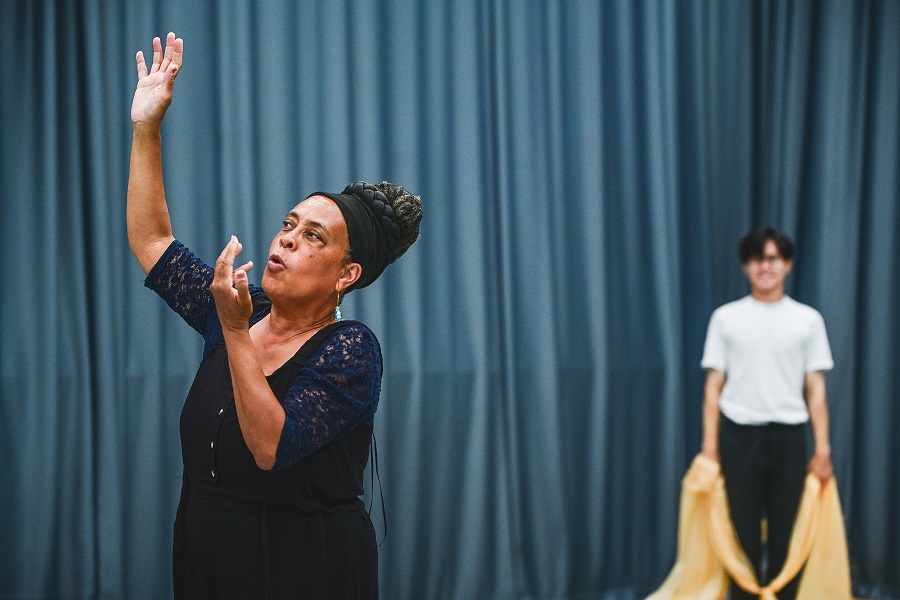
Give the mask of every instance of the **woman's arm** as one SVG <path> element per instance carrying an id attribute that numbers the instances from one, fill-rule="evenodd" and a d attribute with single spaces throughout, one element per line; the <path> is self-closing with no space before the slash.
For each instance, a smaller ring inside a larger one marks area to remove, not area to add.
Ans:
<path id="1" fill-rule="evenodd" d="M 154 56 L 149 73 L 142 52 L 135 54 L 139 79 L 132 104 L 131 115 L 134 129 L 127 196 L 126 216 L 128 237 L 131 251 L 147 274 L 174 239 L 165 198 L 161 152 L 161 124 L 167 108 L 171 103 L 175 77 L 182 64 L 183 50 L 183 41 L 170 32 L 167 37 L 164 55 L 159 37 L 153 39 Z"/>
<path id="2" fill-rule="evenodd" d="M 287 468 L 365 423 L 372 420 L 376 412 L 380 394 L 382 368 L 380 348 L 374 334 L 363 325 L 350 323 L 327 339 L 305 365 L 282 401 L 286 417 L 276 456 L 275 470 Z"/>
<path id="3" fill-rule="evenodd" d="M 228 352 L 228 360 L 235 399 L 235 406 L 242 435 L 255 460 L 257 466 L 264 470 L 270 470 L 275 466 L 277 450 L 286 418 L 285 411 L 273 393 L 265 376 L 248 331 L 246 327 L 242 329 L 228 329 L 223 331 Z M 246 275 L 242 278 L 246 281 Z"/>
<path id="4" fill-rule="evenodd" d="M 251 261 L 235 269 L 234 260 L 243 247 L 234 235 L 215 263 L 215 274 L 209 290 L 214 298 L 228 353 L 228 359 L 235 399 L 235 406 L 242 435 L 257 464 L 261 469 L 270 470 L 275 466 L 277 448 L 285 420 L 285 412 L 269 386 L 249 333 L 248 323 L 252 313 L 252 301 L 246 272 L 253 266 Z"/>

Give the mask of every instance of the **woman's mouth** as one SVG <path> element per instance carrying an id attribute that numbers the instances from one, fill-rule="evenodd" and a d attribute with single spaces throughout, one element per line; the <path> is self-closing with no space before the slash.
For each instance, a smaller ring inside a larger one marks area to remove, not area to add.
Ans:
<path id="1" fill-rule="evenodd" d="M 284 262 L 282 258 L 276 254 L 274 254 L 269 257 L 267 265 L 267 269 L 271 271 L 278 271 L 282 270 L 286 268 Z"/>

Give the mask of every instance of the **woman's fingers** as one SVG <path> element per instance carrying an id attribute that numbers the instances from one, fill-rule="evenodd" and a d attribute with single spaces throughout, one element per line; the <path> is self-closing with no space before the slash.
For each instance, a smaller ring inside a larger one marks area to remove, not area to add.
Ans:
<path id="1" fill-rule="evenodd" d="M 251 270 L 253 266 L 253 262 L 252 261 L 248 261 L 248 262 L 233 270 L 236 275 L 238 272 L 242 272 L 246 274 L 250 270 Z"/>
<path id="2" fill-rule="evenodd" d="M 182 66 L 183 55 L 184 43 L 182 38 L 175 38 L 173 44 L 173 51 L 172 62 L 178 67 Z"/>
<path id="3" fill-rule="evenodd" d="M 232 276 L 234 259 L 237 253 L 236 246 L 238 243 L 236 237 L 232 236 L 229 242 L 223 249 L 216 261 L 214 278 L 214 282 L 230 287 Z"/>
<path id="4" fill-rule="evenodd" d="M 252 267 L 252 263 L 248 263 L 234 271 L 234 288 L 235 286 L 238 304 L 243 305 L 250 303 L 249 284 L 247 274 L 247 270 Z"/>
<path id="5" fill-rule="evenodd" d="M 136 62 L 138 74 L 139 79 L 145 77 L 148 73 L 143 52 L 139 50 L 136 54 Z"/>
<path id="6" fill-rule="evenodd" d="M 161 42 L 159 37 L 154 37 L 153 42 L 153 47 L 154 51 L 153 56 L 153 62 L 151 66 L 150 73 L 154 73 L 159 70 L 163 55 Z"/>
<path id="7" fill-rule="evenodd" d="M 218 265 L 223 262 L 227 258 L 232 245 L 236 237 L 232 236 L 230 240 L 222 250 L 218 258 L 217 259 L 216 264 Z"/>
<path id="8" fill-rule="evenodd" d="M 160 71 L 164 72 L 173 64 L 180 68 L 183 60 L 183 39 L 177 38 L 173 32 L 168 32 L 166 39 L 166 44 L 164 49 L 159 37 L 153 38 L 153 60 L 149 72 L 151 74 Z M 142 51 L 138 51 L 136 58 L 139 77 L 145 77 L 148 73 L 145 58 Z"/>
<path id="9" fill-rule="evenodd" d="M 175 33 L 169 32 L 166 38 L 166 45 L 164 51 L 160 37 L 153 38 L 153 61 L 148 71 L 143 51 L 136 52 L 136 62 L 139 80 L 150 74 L 161 72 L 170 87 L 173 85 L 173 80 L 182 65 L 183 57 L 183 39 L 175 37 Z"/>
<path id="10" fill-rule="evenodd" d="M 234 259 L 243 247 L 234 235 L 220 254 L 216 262 L 215 273 L 210 289 L 215 299 L 220 320 L 225 328 L 231 327 L 236 328 L 245 327 L 252 311 L 252 302 L 250 294 L 247 273 L 254 265 L 249 261 L 234 270 Z"/>
<path id="11" fill-rule="evenodd" d="M 233 282 L 234 276 L 238 271 L 242 271 L 245 275 L 254 266 L 251 260 L 235 269 L 234 264 L 235 258 L 242 250 L 242 245 L 236 237 L 232 235 L 228 243 L 223 249 L 216 262 L 215 273 L 215 280 L 227 281 L 229 286 Z"/>
<path id="12" fill-rule="evenodd" d="M 174 85 L 174 79 L 180 70 L 182 62 L 183 52 L 183 41 L 180 37 L 176 39 L 173 39 L 171 47 L 172 51 L 171 59 L 167 67 L 167 75 L 169 78 L 169 84 L 170 90 Z M 174 37 L 174 33 L 169 35 Z"/>
<path id="13" fill-rule="evenodd" d="M 164 73 L 171 63 L 174 51 L 175 35 L 173 32 L 169 32 L 166 38 L 165 49 L 160 68 Z"/>

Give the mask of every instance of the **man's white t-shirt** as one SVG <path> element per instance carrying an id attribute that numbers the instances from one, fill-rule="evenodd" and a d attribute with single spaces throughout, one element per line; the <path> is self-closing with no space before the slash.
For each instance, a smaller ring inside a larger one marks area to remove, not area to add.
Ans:
<path id="1" fill-rule="evenodd" d="M 760 302 L 750 295 L 715 309 L 710 321 L 701 366 L 726 373 L 726 379 L 719 403 L 721 412 L 729 419 L 740 424 L 786 423 L 796 424 L 805 422 L 810 418 L 804 396 L 804 378 L 806 373 L 832 369 L 833 362 L 823 319 L 819 312 L 786 296 L 774 303 Z"/>

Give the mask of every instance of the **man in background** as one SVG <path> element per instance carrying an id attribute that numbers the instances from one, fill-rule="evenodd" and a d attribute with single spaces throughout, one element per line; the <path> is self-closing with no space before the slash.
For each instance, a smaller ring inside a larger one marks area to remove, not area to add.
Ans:
<path id="1" fill-rule="evenodd" d="M 784 284 L 792 265 L 794 246 L 787 234 L 767 226 L 750 231 L 739 243 L 740 259 L 751 288 L 749 295 L 715 309 L 710 321 L 701 365 L 707 372 L 704 394 L 702 454 L 720 463 L 737 536 L 763 586 L 778 574 L 786 558 L 790 536 L 808 470 L 825 482 L 832 476 L 825 374 L 834 365 L 822 317 L 818 311 L 785 295 Z M 811 423 L 815 446 L 813 458 L 807 463 L 806 422 Z M 799 577 L 779 593 L 779 600 L 794 600 Z M 763 573 L 763 539 L 761 521 L 768 519 L 766 569 Z M 731 599 L 739 600 L 755 598 L 732 583 Z"/>

